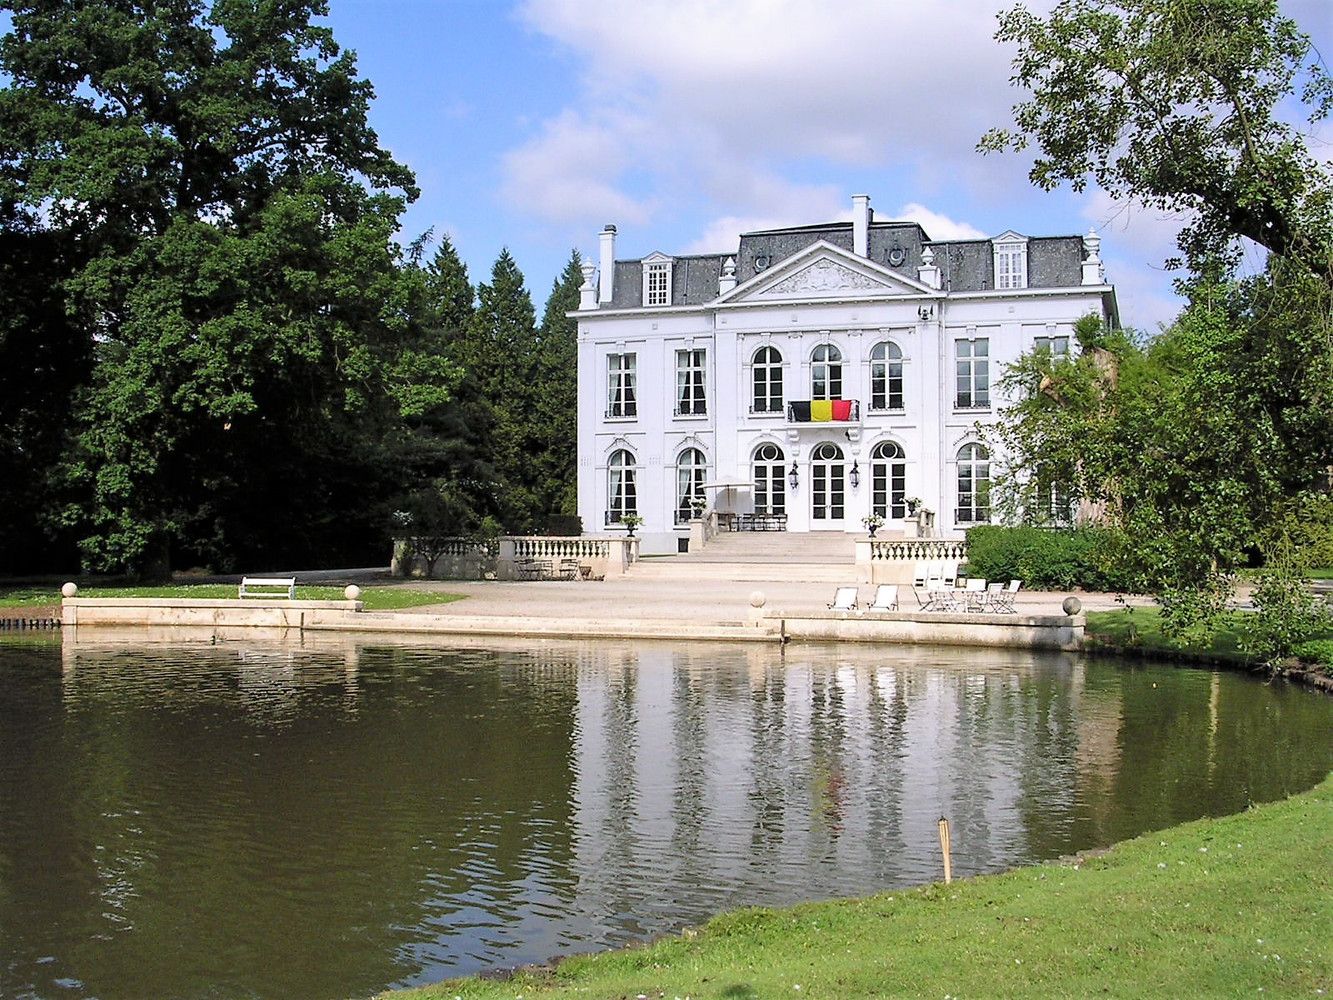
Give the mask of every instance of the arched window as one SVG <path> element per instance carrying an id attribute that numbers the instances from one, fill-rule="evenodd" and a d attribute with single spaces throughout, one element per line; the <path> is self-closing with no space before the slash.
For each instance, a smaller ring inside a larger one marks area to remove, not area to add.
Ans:
<path id="1" fill-rule="evenodd" d="M 756 413 L 779 412 L 783 409 L 783 377 L 780 351 L 770 346 L 759 348 L 753 356 L 752 377 L 752 403 L 751 410 Z"/>
<path id="2" fill-rule="evenodd" d="M 695 498 L 704 499 L 703 484 L 706 478 L 706 460 L 702 452 L 695 448 L 686 448 L 679 455 L 677 461 L 677 491 L 676 520 L 678 524 L 688 522 L 693 515 L 694 505 L 691 501 Z"/>
<path id="3" fill-rule="evenodd" d="M 843 452 L 839 446 L 830 442 L 823 442 L 814 449 L 811 456 L 811 519 L 817 522 L 842 521 L 845 513 L 845 465 Z"/>
<path id="4" fill-rule="evenodd" d="M 816 400 L 842 399 L 842 357 L 838 348 L 831 344 L 824 344 L 815 348 L 811 358 L 811 399 Z"/>
<path id="5" fill-rule="evenodd" d="M 906 462 L 903 450 L 896 442 L 886 441 L 874 446 L 871 457 L 872 485 L 872 512 L 888 519 L 900 519 L 906 516 L 905 476 Z"/>
<path id="6" fill-rule="evenodd" d="M 957 455 L 957 523 L 989 522 L 990 516 L 989 502 L 990 476 L 989 454 L 986 449 L 976 444 L 963 445 Z"/>
<path id="7" fill-rule="evenodd" d="M 786 483 L 785 454 L 777 445 L 765 443 L 756 448 L 753 454 L 754 512 L 758 514 L 785 514 L 785 499 Z"/>
<path id="8" fill-rule="evenodd" d="M 637 512 L 636 463 L 633 455 L 628 450 L 620 449 L 611 454 L 608 464 L 608 507 L 606 513 L 606 523 L 621 523 L 625 515 Z"/>
<path id="9" fill-rule="evenodd" d="M 882 342 L 875 345 L 871 352 L 871 392 L 870 409 L 875 410 L 899 410 L 904 407 L 903 394 L 903 365 L 901 349 L 894 342 Z"/>

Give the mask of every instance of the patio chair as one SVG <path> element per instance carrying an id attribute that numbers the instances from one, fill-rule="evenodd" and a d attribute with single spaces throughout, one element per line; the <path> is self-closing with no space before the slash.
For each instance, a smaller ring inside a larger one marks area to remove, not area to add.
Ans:
<path id="1" fill-rule="evenodd" d="M 982 578 L 968 578 L 963 595 L 964 609 L 970 612 L 982 612 L 986 610 L 987 604 L 987 581 Z"/>
<path id="2" fill-rule="evenodd" d="M 881 584 L 877 588 L 875 597 L 866 610 L 875 611 L 893 611 L 898 610 L 898 585 Z"/>
<path id="3" fill-rule="evenodd" d="M 580 561 L 575 558 L 564 558 L 560 560 L 559 579 L 572 581 L 580 579 Z"/>
<path id="4" fill-rule="evenodd" d="M 1015 601 L 1016 596 L 1021 586 L 1021 580 L 1010 580 L 1008 586 L 992 595 L 992 607 L 998 613 L 1016 614 Z"/>
<path id="5" fill-rule="evenodd" d="M 927 564 L 921 562 L 917 562 L 914 567 L 913 588 L 925 589 L 927 581 Z"/>
<path id="6" fill-rule="evenodd" d="M 929 579 L 927 583 L 926 591 L 927 599 L 923 610 L 930 611 L 954 612 L 959 610 L 960 606 L 954 590 L 945 586 L 941 579 Z"/>
<path id="7" fill-rule="evenodd" d="M 941 576 L 946 586 L 953 588 L 957 587 L 959 563 L 955 561 L 943 563 Z"/>
<path id="8" fill-rule="evenodd" d="M 848 587 L 840 587 L 836 589 L 834 601 L 827 605 L 830 610 L 848 611 L 857 609 L 858 587 L 850 586 Z"/>

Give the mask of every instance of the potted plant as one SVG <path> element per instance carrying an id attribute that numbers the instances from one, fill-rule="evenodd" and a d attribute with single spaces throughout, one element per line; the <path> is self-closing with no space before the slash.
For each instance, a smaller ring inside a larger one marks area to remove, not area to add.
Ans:
<path id="1" fill-rule="evenodd" d="M 692 513 L 692 517 L 696 519 L 702 517 L 703 513 L 707 506 L 707 501 L 705 497 L 700 495 L 694 495 L 689 498 L 689 505 Z"/>
<path id="2" fill-rule="evenodd" d="M 919 497 L 908 497 L 905 502 L 908 516 L 915 516 L 918 510 L 921 508 L 922 502 Z"/>
<path id="3" fill-rule="evenodd" d="M 884 518 L 877 513 L 872 513 L 862 519 L 862 523 L 866 528 L 870 537 L 874 537 L 878 528 L 884 524 Z"/>
<path id="4" fill-rule="evenodd" d="M 621 519 L 621 523 L 625 525 L 628 537 L 633 537 L 635 528 L 644 523 L 644 519 L 636 513 L 632 512 L 624 515 Z"/>

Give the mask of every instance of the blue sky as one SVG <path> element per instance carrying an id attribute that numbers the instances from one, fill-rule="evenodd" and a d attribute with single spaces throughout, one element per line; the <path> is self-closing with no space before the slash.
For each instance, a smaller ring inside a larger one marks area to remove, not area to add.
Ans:
<path id="1" fill-rule="evenodd" d="M 357 51 L 360 70 L 377 88 L 372 120 L 386 146 L 416 171 L 423 197 L 404 216 L 404 239 L 433 227 L 451 235 L 475 282 L 486 279 L 500 248 L 507 245 L 525 274 L 539 310 L 571 247 L 595 254 L 596 234 L 607 221 L 619 226 L 618 256 L 731 250 L 741 230 L 849 217 L 851 194 L 868 193 L 878 218 L 916 218 L 935 237 L 996 235 L 1010 228 L 1032 235 L 1101 232 L 1108 276 L 1118 287 L 1124 323 L 1152 330 L 1179 308 L 1160 261 L 1171 253 L 1178 220 L 1113 203 L 1099 192 L 1039 192 L 1026 179 L 1027 162 L 1019 155 L 981 157 L 973 147 L 987 127 L 1006 124 L 1015 95 L 1008 85 L 1010 53 L 992 40 L 998 0 L 726 0 L 523 0 L 507 3 L 472 0 L 331 0 L 330 23 L 340 44 Z M 1328 0 L 1291 0 L 1283 5 L 1326 52 L 1333 43 Z"/>

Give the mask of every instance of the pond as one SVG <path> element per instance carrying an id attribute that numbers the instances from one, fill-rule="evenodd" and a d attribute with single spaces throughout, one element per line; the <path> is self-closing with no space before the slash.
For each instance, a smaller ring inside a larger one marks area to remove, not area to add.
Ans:
<path id="1" fill-rule="evenodd" d="M 106 645 L 0 643 L 0 996 L 64 998 L 347 997 L 612 945 L 697 923 L 726 908 L 867 893 L 941 878 L 936 820 L 950 817 L 956 875 L 998 871 L 1310 788 L 1333 767 L 1333 699 L 1236 675 L 1075 657 L 963 649 L 544 642 L 437 647 L 369 641 L 324 644 Z"/>

